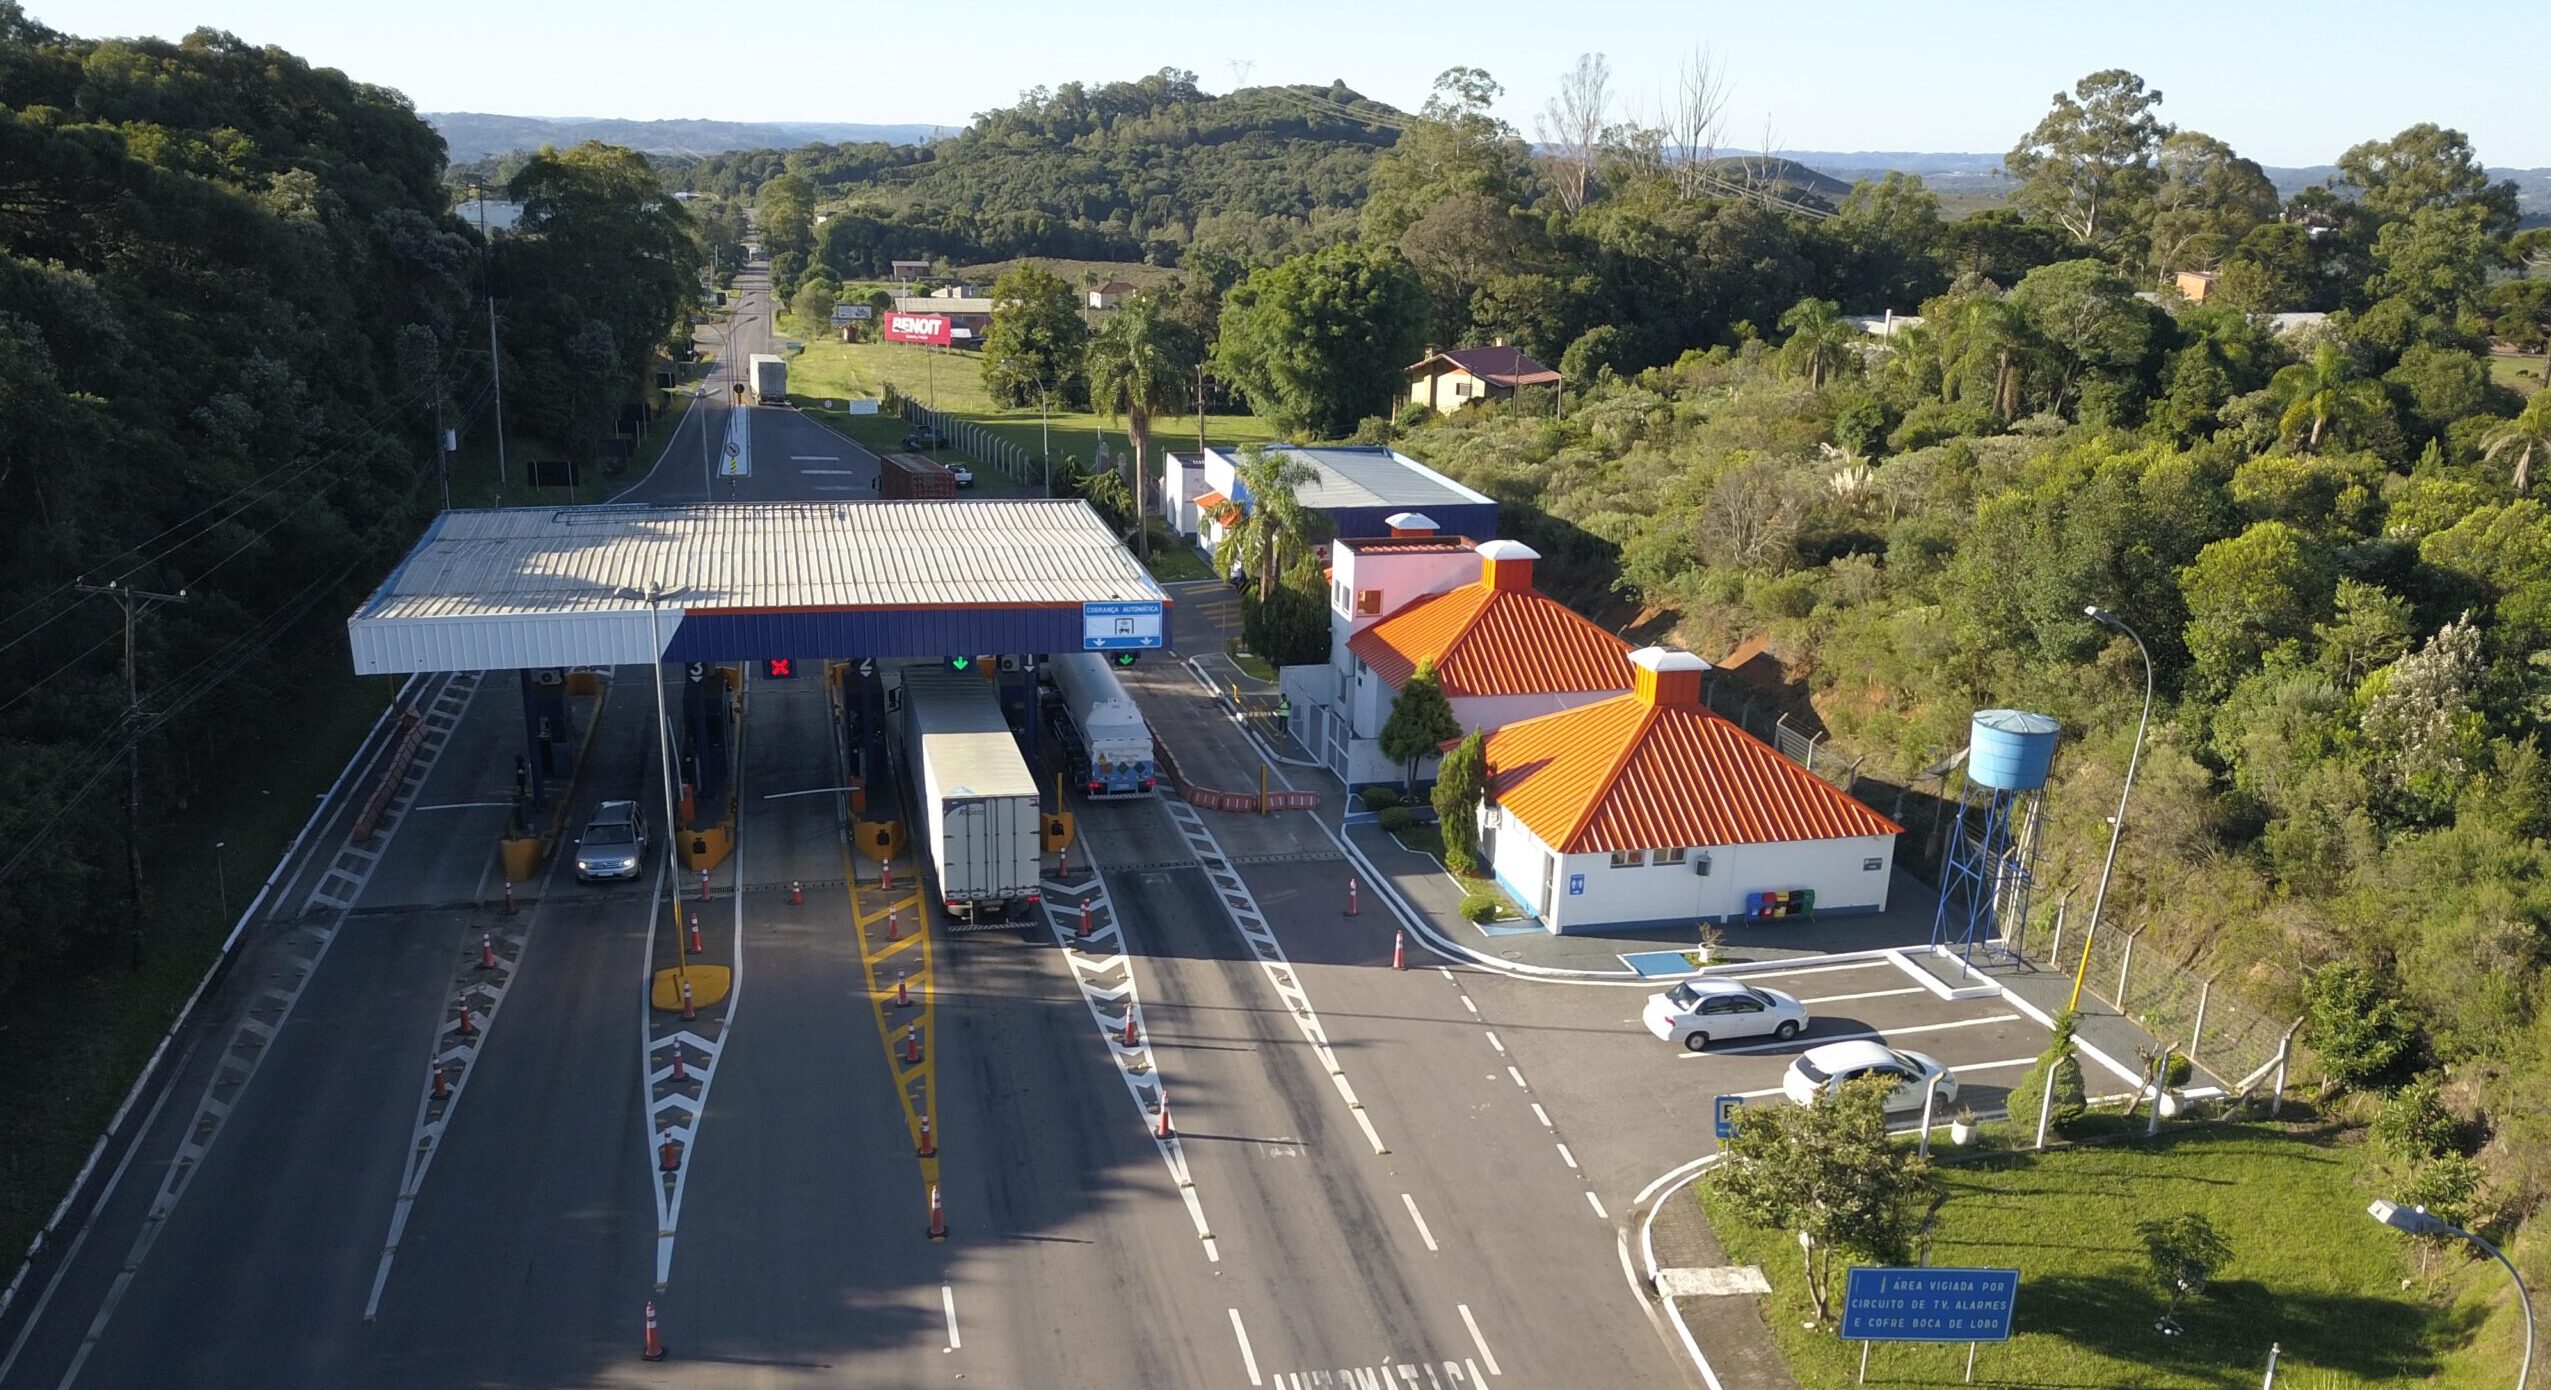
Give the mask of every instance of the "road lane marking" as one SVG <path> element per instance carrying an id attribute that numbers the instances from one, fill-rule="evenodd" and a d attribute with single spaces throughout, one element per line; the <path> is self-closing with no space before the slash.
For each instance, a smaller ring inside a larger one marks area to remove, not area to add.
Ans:
<path id="1" fill-rule="evenodd" d="M 1594 1191 L 1588 1190 L 1585 1195 L 1598 1218 L 1609 1221 L 1608 1213 Z"/>
<path id="2" fill-rule="evenodd" d="M 1501 1056 L 1507 1052 L 1494 1030 L 1488 1030 L 1485 1034 L 1490 1044 Z"/>
<path id="3" fill-rule="evenodd" d="M 839 455 L 790 455 L 791 461 L 836 463 L 843 461 Z M 826 471 L 822 470 L 807 469 L 800 472 L 811 474 Z"/>
<path id="4" fill-rule="evenodd" d="M 942 1352 L 952 1352 L 961 1348 L 962 1342 L 958 1327 L 954 1303 L 952 1286 L 943 1284 L 941 1292 L 944 1312 L 948 1329 L 948 1344 Z"/>
<path id="5" fill-rule="evenodd" d="M 1908 986 L 1900 988 L 1807 998 L 1802 998 L 1799 1002 L 1803 1005 L 1820 1005 L 1915 994 L 1928 993 L 1921 986 Z"/>
<path id="6" fill-rule="evenodd" d="M 1459 997 L 1466 1009 L 1475 1016 L 1479 1013 L 1478 1006 L 1465 994 Z"/>
<path id="7" fill-rule="evenodd" d="M 1230 1308 L 1229 1317 L 1251 1386 L 1263 1386 L 1263 1381 L 1238 1309 Z"/>
<path id="8" fill-rule="evenodd" d="M 1470 1310 L 1466 1304 L 1458 1304 L 1457 1309 L 1479 1352 L 1483 1364 L 1492 1375 L 1503 1375 L 1496 1360 L 1490 1351 Z"/>
<path id="9" fill-rule="evenodd" d="M 2040 1059 L 2035 1056 L 2031 1056 L 1998 1061 L 1954 1066 L 1948 1069 L 1954 1074 L 1962 1074 L 1971 1072 L 2002 1069 L 2033 1064 Z"/>
<path id="10" fill-rule="evenodd" d="M 1448 967 L 1438 966 L 1439 972 L 1447 981 L 1452 981 L 1456 979 L 1454 974 Z"/>
<path id="11" fill-rule="evenodd" d="M 1403 1201 L 1427 1249 L 1431 1252 L 1439 1252 L 1439 1247 L 1411 1194 L 1402 1193 Z"/>
<path id="12" fill-rule="evenodd" d="M 502 800 L 487 800 L 444 803 L 414 806 L 410 810 L 419 812 L 464 809 L 494 808 L 511 806 L 513 802 Z"/>
<path id="13" fill-rule="evenodd" d="M 1528 1088 L 1525 1079 L 1517 1067 L 1510 1064 L 1507 1069 L 1510 1076 L 1519 1088 Z"/>
<path id="14" fill-rule="evenodd" d="M 1900 1037 L 2016 1021 L 2023 1016 L 2014 1012 L 1935 1024 L 1854 1032 L 1829 1036 L 1809 1037 L 1717 1049 L 1707 1053 L 1686 1052 L 1679 1060 L 1695 1060 L 1705 1056 L 1744 1054 L 1790 1049 L 1812 1048 L 1840 1042 L 1860 1040 L 1887 1040 Z"/>
<path id="15" fill-rule="evenodd" d="M 1577 1169 L 1579 1166 L 1568 1146 L 1559 1142 L 1556 1146 L 1560 1155 L 1565 1163 L 1572 1169 Z"/>
<path id="16" fill-rule="evenodd" d="M 1547 1128 L 1555 1128 L 1554 1124 L 1541 1105 L 1536 1102 L 1531 1104 L 1532 1111 L 1538 1120 Z"/>

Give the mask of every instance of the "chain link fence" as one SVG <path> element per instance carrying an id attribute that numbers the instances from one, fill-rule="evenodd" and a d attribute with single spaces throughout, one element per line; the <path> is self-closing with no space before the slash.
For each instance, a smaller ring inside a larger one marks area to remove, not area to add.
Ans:
<path id="1" fill-rule="evenodd" d="M 2082 992 L 2138 1022 L 2160 1042 L 2171 1046 L 2230 1090 L 2277 1060 L 2292 1022 L 2259 1011 L 2213 977 L 2181 964 L 2144 938 L 2145 930 L 2111 919 L 2094 932 L 2088 930 L 2087 896 L 2068 892 L 2039 896 L 2041 905 L 2054 898 L 2023 931 L 2013 948 L 2046 968 L 2070 976 L 2079 971 Z"/>

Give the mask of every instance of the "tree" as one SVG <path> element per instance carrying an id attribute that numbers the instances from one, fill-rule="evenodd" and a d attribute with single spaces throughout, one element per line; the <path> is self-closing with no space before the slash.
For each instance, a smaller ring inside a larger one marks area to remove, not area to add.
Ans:
<path id="1" fill-rule="evenodd" d="M 810 275 L 801 282 L 797 293 L 791 302 L 791 314 L 803 330 L 810 333 L 821 333 L 829 329 L 833 312 L 837 302 L 838 286 L 829 279 L 819 275 Z"/>
<path id="2" fill-rule="evenodd" d="M 1842 202 L 1837 215 L 1827 226 L 1843 247 L 1843 261 L 1835 277 L 1837 299 L 1863 308 L 1907 310 L 1940 292 L 1946 285 L 1940 254 L 1945 235 L 1939 200 L 1918 175 L 1891 171 L 1877 181 L 1858 181 Z"/>
<path id="3" fill-rule="evenodd" d="M 2491 428 L 2480 440 L 2484 462 L 2496 463 L 2503 454 L 2512 459 L 2511 483 L 2520 497 L 2527 491 L 2533 466 L 2537 458 L 2551 463 L 2551 387 L 2535 393 L 2516 417 Z"/>
<path id="4" fill-rule="evenodd" d="M 2452 331 L 2456 320 L 2475 303 L 2486 281 L 2488 267 L 2496 258 L 2484 207 L 2466 206 L 2424 208 L 2381 227 L 2373 245 L 2374 274 L 2366 281 L 2366 292 L 2379 300 L 2400 300 L 2415 315 L 2439 320 L 2443 331 Z"/>
<path id="5" fill-rule="evenodd" d="M 1442 340 L 1458 344 L 1470 338 L 1475 298 L 1490 281 L 1511 274 L 1530 259 L 1529 232 L 1535 225 L 1515 217 L 1506 202 L 1467 192 L 1442 199 L 1411 225 L 1398 241 L 1402 253 L 1424 282 L 1434 310 L 1434 330 Z"/>
<path id="6" fill-rule="evenodd" d="M 1444 691 L 1431 658 L 1421 661 L 1395 697 L 1379 738 L 1380 751 L 1403 765 L 1403 789 L 1411 791 L 1420 762 L 1463 733 Z"/>
<path id="7" fill-rule="evenodd" d="M 1325 581 L 1316 558 L 1307 556 L 1286 572 L 1280 584 L 1269 594 L 1244 593 L 1242 600 L 1242 640 L 1248 650 L 1276 667 L 1325 664 L 1330 656 L 1330 631 Z"/>
<path id="8" fill-rule="evenodd" d="M 2093 400 L 2092 387 L 2099 387 L 2102 401 L 2139 400 L 2148 394 L 2157 363 L 2161 317 L 2156 309 L 2135 297 L 2131 282 L 2102 261 L 2083 259 L 2056 263 L 2033 270 L 2010 292 L 2009 303 L 2027 325 L 2029 341 L 2039 347 L 2038 393 L 2047 408 L 2059 411 L 2083 409 Z"/>
<path id="9" fill-rule="evenodd" d="M 2422 211 L 2470 207 L 2479 210 L 2488 231 L 2501 236 L 2514 229 L 2518 214 L 2518 187 L 2512 180 L 2493 183 L 2463 132 L 2419 122 L 2387 140 L 2361 142 L 2339 156 L 2339 176 L 2331 182 L 2340 192 L 2352 192 L 2364 210 L 2381 221 L 2407 219 Z"/>
<path id="10" fill-rule="evenodd" d="M 1296 546 L 1307 555 L 1324 518 L 1300 504 L 1298 490 L 1319 480 L 1319 471 L 1292 452 L 1245 448 L 1234 472 L 1247 500 L 1238 519 L 1225 527 L 1215 552 L 1216 563 L 1225 572 L 1251 572 L 1258 577 L 1258 595 L 1262 602 L 1272 596 L 1280 576 L 1289 569 L 1288 550 Z"/>
<path id="11" fill-rule="evenodd" d="M 1545 158 L 1564 209 L 1573 215 L 1589 200 L 1594 174 L 1603 152 L 1603 138 L 1611 108 L 1610 67 L 1605 54 L 1581 54 L 1574 67 L 1562 76 L 1557 93 L 1550 100 L 1536 125 L 1536 134 L 1548 153 Z"/>
<path id="12" fill-rule="evenodd" d="M 1782 315 L 1778 325 L 1788 336 L 1782 351 L 1783 361 L 1794 371 L 1803 370 L 1811 389 L 1822 387 L 1833 371 L 1850 361 L 1851 345 L 1864 336 L 1856 326 L 1844 319 L 1833 301 L 1810 298 L 1801 300 Z"/>
<path id="13" fill-rule="evenodd" d="M 2328 1080 L 2340 1086 L 2362 1086 L 2387 1076 L 2409 1054 L 2415 1040 L 2415 1024 L 2394 983 L 2372 969 L 2351 961 L 2341 961 L 2322 966 L 2308 977 L 2303 991 L 2306 1009 L 2302 1037 L 2319 1057 Z"/>
<path id="14" fill-rule="evenodd" d="M 1442 760 L 1431 796 L 1446 851 L 1446 866 L 1458 874 L 1472 874 L 1480 870 L 1478 814 L 1487 789 L 1487 771 L 1484 755 L 1484 734 L 1474 729 Z"/>
<path id="15" fill-rule="evenodd" d="M 2297 648 L 2331 612 L 2336 578 L 2335 563 L 2318 545 L 2283 521 L 2258 521 L 2238 536 L 2207 544 L 2180 575 L 2189 617 L 2184 636 L 2199 675 L 2220 691 L 2260 664 L 2278 647 L 2292 642 Z"/>
<path id="16" fill-rule="evenodd" d="M 2060 226 L 2093 251 L 2114 255 L 2147 215 L 2157 180 L 2152 165 L 2154 152 L 2170 128 L 2152 113 L 2163 98 L 2158 90 L 2147 90 L 2141 78 L 2120 68 L 2092 73 L 2076 83 L 2071 93 L 2055 93 L 2051 112 L 2004 159 L 2005 168 L 2018 184 L 2011 201 L 2034 217 Z"/>
<path id="17" fill-rule="evenodd" d="M 2174 1314 L 2184 1299 L 2201 1294 L 2215 1272 L 2231 1259 L 2231 1246 L 2202 1213 L 2184 1212 L 2139 1222 L 2136 1229 L 2143 1243 L 2154 1282 L 2169 1299 L 2154 1327 L 2169 1336 L 2181 1331 Z"/>
<path id="18" fill-rule="evenodd" d="M 1147 454 L 1152 419 L 1190 398 L 1189 382 L 1200 356 L 1198 345 L 1152 296 L 1142 296 L 1119 308 L 1087 346 L 1085 362 L 1092 402 L 1112 420 L 1123 415 L 1131 446 L 1129 487 L 1138 548 L 1144 560 L 1149 560 L 1148 525 L 1145 519 L 1149 476 Z"/>
<path id="19" fill-rule="evenodd" d="M 1080 298 L 1068 282 L 1035 262 L 1024 262 L 1003 272 L 995 281 L 991 296 L 995 304 L 982 350 L 981 375 L 987 389 L 999 404 L 1016 407 L 1037 405 L 1042 395 L 1067 408 L 1085 398 L 1084 357 L 1091 337 L 1080 311 Z"/>
<path id="20" fill-rule="evenodd" d="M 1428 306 L 1426 290 L 1414 270 L 1396 251 L 1350 242 L 1256 271 L 1235 286 L 1227 298 L 1214 354 L 1217 377 L 1238 387 L 1258 410 L 1285 432 L 1315 438 L 1343 438 L 1365 417 L 1385 413 L 1400 392 L 1401 372 L 1419 353 Z"/>
<path id="21" fill-rule="evenodd" d="M 1805 1280 L 1819 1321 L 1831 1317 L 1831 1256 L 1838 1250 L 1887 1264 L 1906 1260 L 1919 1219 L 1918 1203 L 1929 1184 L 1928 1163 L 1888 1139 L 1883 1103 L 1893 1084 L 1888 1078 L 1863 1077 L 1805 1107 L 1782 1105 L 1748 1106 L 1739 1111 L 1734 1136 L 1724 1145 L 1725 1161 L 1710 1177 L 1740 1215 L 1762 1226 L 1800 1234 Z"/>
<path id="22" fill-rule="evenodd" d="M 2170 134 L 2158 147 L 2156 162 L 2159 181 L 2155 197 L 2147 264 L 2163 275 L 2181 268 L 2214 268 L 2252 230 L 2276 217 L 2281 205 L 2274 187 L 2256 162 L 2240 157 L 2227 143 L 2199 132 L 2183 130 Z"/>
<path id="23" fill-rule="evenodd" d="M 2317 346 L 2311 359 L 2286 366 L 2270 378 L 2270 399 L 2279 407 L 2278 426 L 2280 438 L 2308 453 L 2317 451 L 2327 439 L 2359 442 L 2388 411 L 2379 383 L 2363 378 L 2353 360 L 2335 343 L 2324 341 Z"/>
<path id="24" fill-rule="evenodd" d="M 1527 153 L 1511 128 L 1492 113 L 1503 88 L 1482 69 L 1456 66 L 1441 73 L 1417 118 L 1407 124 L 1390 150 L 1372 163 L 1362 223 L 1367 236 L 1390 244 L 1431 207 L 1444 198 L 1465 193 L 1482 194 L 1511 203 Z"/>
<path id="25" fill-rule="evenodd" d="M 2058 1133 L 2087 1113 L 2086 1089 L 2075 1037 L 2075 1014 L 2069 1009 L 2056 1016 L 2048 1045 L 2005 1102 L 2010 1119 L 2032 1138 L 2044 1099 L 2048 1077 L 2053 1077 L 2054 1101 L 2048 1113 L 2051 1132 Z"/>
<path id="26" fill-rule="evenodd" d="M 2313 245 L 2310 228 L 2293 222 L 2271 222 L 2250 229 L 2223 259 L 2210 303 L 2218 298 L 2234 308 L 2255 314 L 2306 310 L 2323 304 L 2319 257 Z"/>

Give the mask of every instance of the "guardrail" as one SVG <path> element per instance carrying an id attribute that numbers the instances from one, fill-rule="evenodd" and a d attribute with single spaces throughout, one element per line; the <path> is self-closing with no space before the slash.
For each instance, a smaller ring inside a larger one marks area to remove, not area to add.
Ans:
<path id="1" fill-rule="evenodd" d="M 367 798 L 351 828 L 351 839 L 367 844 L 419 748 L 424 731 L 421 717 L 413 709 L 402 712 L 399 719 L 400 731 L 395 748 L 379 784 Z"/>

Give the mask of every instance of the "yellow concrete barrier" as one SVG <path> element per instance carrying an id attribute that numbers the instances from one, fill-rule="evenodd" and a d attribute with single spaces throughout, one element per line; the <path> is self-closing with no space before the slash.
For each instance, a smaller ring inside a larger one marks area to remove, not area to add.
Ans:
<path id="1" fill-rule="evenodd" d="M 505 880 L 516 885 L 528 884 L 546 859 L 551 841 L 546 837 L 511 837 L 500 840 L 500 856 Z"/>
<path id="2" fill-rule="evenodd" d="M 1048 814 L 1043 818 L 1042 833 L 1042 850 L 1047 853 L 1054 853 L 1073 843 L 1076 835 L 1076 821 L 1072 812 Z"/>
<path id="3" fill-rule="evenodd" d="M 687 977 L 692 987 L 692 1002 L 695 1009 L 709 1007 L 723 1001 L 731 990 L 731 970 L 726 966 L 692 965 L 684 969 L 669 968 L 656 971 L 651 988 L 651 1005 L 656 1011 L 677 1012 L 681 1007 L 680 983 Z"/>
<path id="4" fill-rule="evenodd" d="M 900 820 L 860 821 L 856 825 L 855 842 L 860 856 L 873 860 L 892 857 L 901 853 L 906 841 L 904 826 Z"/>
<path id="5" fill-rule="evenodd" d="M 703 869 L 714 869 L 732 852 L 734 845 L 734 828 L 731 821 L 699 829 L 685 829 L 679 832 L 678 842 L 684 867 L 695 873 Z"/>
<path id="6" fill-rule="evenodd" d="M 568 672 L 566 683 L 567 693 L 571 696 L 594 696 L 600 694 L 601 676 L 599 672 L 586 669 L 575 669 Z"/>

